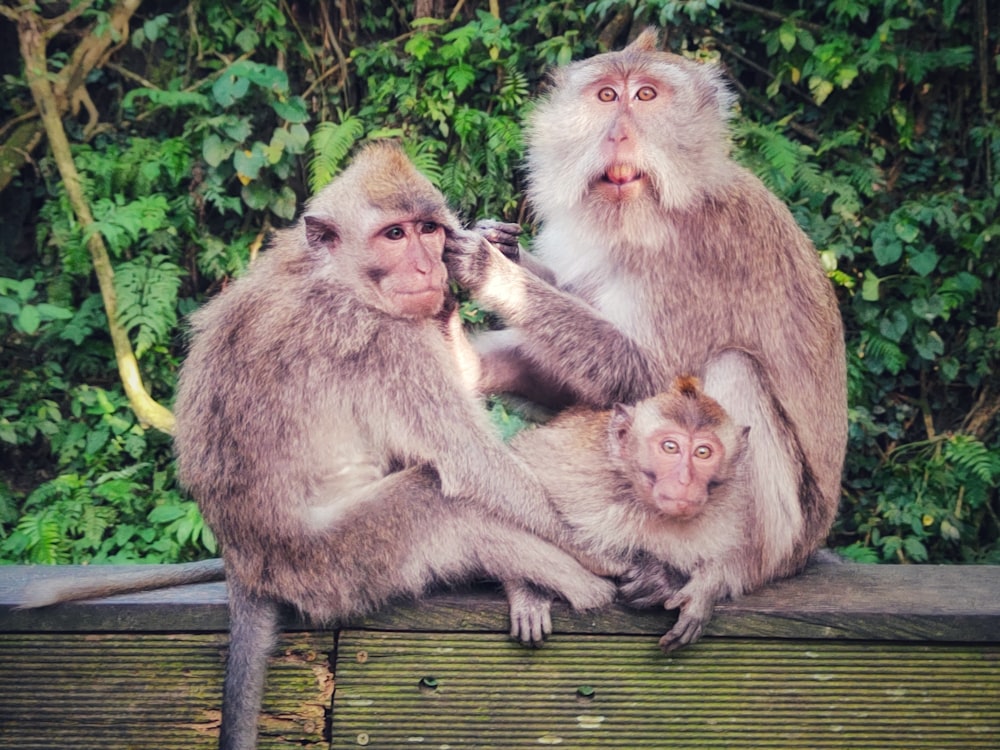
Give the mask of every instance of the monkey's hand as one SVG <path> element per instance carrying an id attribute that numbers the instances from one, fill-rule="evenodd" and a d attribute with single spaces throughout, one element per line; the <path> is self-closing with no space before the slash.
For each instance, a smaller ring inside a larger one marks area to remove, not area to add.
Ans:
<path id="1" fill-rule="evenodd" d="M 618 580 L 618 591 L 620 601 L 635 609 L 641 609 L 661 606 L 664 602 L 678 593 L 687 582 L 686 576 L 672 569 L 654 557 L 643 553 L 637 556 L 632 565 Z"/>
<path id="2" fill-rule="evenodd" d="M 513 261 L 518 262 L 521 258 L 519 239 L 522 230 L 520 225 L 515 223 L 507 223 L 489 219 L 478 220 L 471 230 L 478 234 L 499 249 L 501 253 Z"/>
<path id="3" fill-rule="evenodd" d="M 523 581 L 509 581 L 504 583 L 509 605 L 511 626 L 510 637 L 518 641 L 525 646 L 540 647 L 552 632 L 551 613 L 552 598 Z"/>
<path id="4" fill-rule="evenodd" d="M 712 595 L 705 595 L 703 586 L 689 584 L 664 602 L 664 609 L 679 609 L 679 616 L 673 627 L 658 641 L 663 652 L 667 653 L 695 642 L 701 637 L 705 626 L 710 619 L 713 611 L 716 597 Z"/>
<path id="5" fill-rule="evenodd" d="M 445 244 L 444 257 L 451 278 L 465 288 L 481 303 L 503 314 L 506 307 L 523 297 L 522 289 L 525 272 L 488 241 L 474 232 L 460 230 L 450 234 Z"/>

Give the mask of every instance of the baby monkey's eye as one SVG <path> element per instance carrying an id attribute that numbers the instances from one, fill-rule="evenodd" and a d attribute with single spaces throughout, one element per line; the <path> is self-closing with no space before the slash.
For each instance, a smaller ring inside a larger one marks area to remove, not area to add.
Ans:
<path id="1" fill-rule="evenodd" d="M 696 448 L 694 452 L 695 457 L 702 459 L 706 459 L 710 458 L 713 454 L 713 450 L 710 446 L 706 445 L 701 445 Z"/>
<path id="2" fill-rule="evenodd" d="M 677 454 L 680 450 L 680 446 L 676 441 L 672 440 L 665 440 L 661 445 L 663 451 L 669 454 Z"/>

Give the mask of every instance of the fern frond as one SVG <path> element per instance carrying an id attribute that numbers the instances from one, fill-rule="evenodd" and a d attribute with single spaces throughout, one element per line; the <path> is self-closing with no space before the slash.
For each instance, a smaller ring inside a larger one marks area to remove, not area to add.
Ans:
<path id="1" fill-rule="evenodd" d="M 33 562 L 48 564 L 60 564 L 68 562 L 70 557 L 67 544 L 62 535 L 59 523 L 51 517 L 50 513 L 44 511 L 38 514 L 29 514 L 22 517 L 17 526 L 17 531 L 26 538 L 26 550 Z"/>
<path id="2" fill-rule="evenodd" d="M 407 141 L 404 145 L 404 149 L 416 168 L 433 184 L 440 189 L 442 178 L 442 171 L 439 154 L 442 144 L 434 139 L 428 138 L 419 142 Z"/>
<path id="3" fill-rule="evenodd" d="M 976 477 L 988 485 L 994 483 L 994 478 L 1000 475 L 1000 454 L 992 450 L 981 441 L 970 435 L 964 434 L 956 434 L 949 439 L 945 445 L 945 458 L 950 462 L 960 471 Z"/>
<path id="4" fill-rule="evenodd" d="M 360 118 L 346 113 L 342 113 L 340 122 L 321 122 L 314 131 L 309 143 L 313 156 L 309 163 L 310 187 L 312 192 L 316 192 L 325 185 L 337 174 L 351 150 L 364 133 L 364 124 Z"/>
<path id="5" fill-rule="evenodd" d="M 894 375 L 899 373 L 906 366 L 907 359 L 898 344 L 878 334 L 870 332 L 864 335 L 863 344 L 864 359 L 868 362 L 868 369 L 872 371 L 887 370 Z"/>
<path id="6" fill-rule="evenodd" d="M 176 314 L 177 296 L 184 270 L 163 256 L 138 258 L 120 265 L 115 269 L 115 284 L 119 305 L 118 318 L 121 325 L 136 335 L 136 356 L 140 357 L 153 346 L 166 342 L 177 321 Z"/>

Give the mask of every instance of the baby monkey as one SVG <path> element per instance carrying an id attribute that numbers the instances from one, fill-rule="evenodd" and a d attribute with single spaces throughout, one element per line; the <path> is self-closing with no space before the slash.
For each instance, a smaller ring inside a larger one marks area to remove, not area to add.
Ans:
<path id="1" fill-rule="evenodd" d="M 640 562 L 664 569 L 666 598 L 650 599 L 639 603 L 681 610 L 675 626 L 660 639 L 660 647 L 668 652 L 698 639 L 717 601 L 746 592 L 744 569 L 752 552 L 748 539 L 753 523 L 753 506 L 738 489 L 744 480 L 744 461 L 749 429 L 735 425 L 719 404 L 703 392 L 697 379 L 680 376 L 666 392 L 629 406 L 618 404 L 609 410 L 572 408 L 545 425 L 516 435 L 511 445 L 544 484 L 551 503 L 564 520 L 568 532 L 559 543 L 597 574 L 629 578 Z M 552 631 L 548 608 L 538 604 L 550 598 L 529 584 L 506 583 L 511 600 L 533 601 L 536 606 L 521 608 L 526 616 L 513 618 L 511 636 L 525 643 L 538 644 Z"/>

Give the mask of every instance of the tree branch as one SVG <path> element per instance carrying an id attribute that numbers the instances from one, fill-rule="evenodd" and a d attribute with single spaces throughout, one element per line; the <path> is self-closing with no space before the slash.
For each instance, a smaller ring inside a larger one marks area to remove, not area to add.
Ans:
<path id="1" fill-rule="evenodd" d="M 26 11 L 20 15 L 17 24 L 21 53 L 25 63 L 25 75 L 40 114 L 50 146 L 71 205 L 82 230 L 86 234 L 94 222 L 72 155 L 69 141 L 64 129 L 57 95 L 49 79 L 46 50 L 46 39 L 43 20 L 34 13 Z M 146 390 L 141 378 L 138 365 L 126 331 L 119 323 L 113 270 L 106 247 L 100 234 L 92 231 L 87 238 L 87 242 L 107 314 L 109 330 L 121 379 L 132 409 L 141 422 L 167 433 L 172 433 L 174 426 L 173 414 L 153 399 Z M 129 0 L 128 4 L 137 7 L 139 0 Z"/>
<path id="2" fill-rule="evenodd" d="M 108 56 L 128 38 L 129 22 L 140 4 L 140 0 L 120 0 L 108 13 L 109 25 L 118 34 L 84 35 L 70 60 L 56 76 L 53 88 L 55 108 L 60 118 L 85 99 L 76 94 L 92 70 L 106 62 Z M 30 128 L 18 128 L 18 141 L 12 137 L 0 147 L 0 193 L 6 188 L 24 165 L 30 161 L 30 154 L 40 141 L 41 128 L 34 122 Z M 0 4 L 0 16 L 7 18 L 20 28 L 21 21 L 29 15 L 33 18 L 36 26 L 34 33 L 43 49 L 56 31 L 61 30 L 71 21 L 76 19 L 91 3 L 85 2 L 55 19 L 45 20 L 32 11 L 34 3 L 24 3 L 16 9 Z"/>

